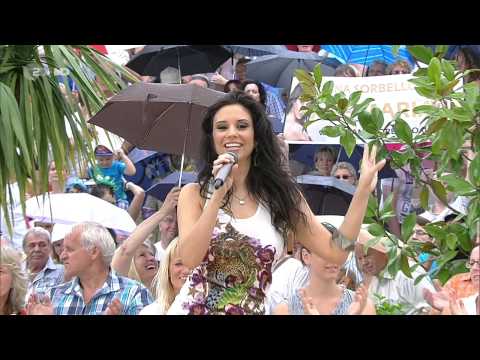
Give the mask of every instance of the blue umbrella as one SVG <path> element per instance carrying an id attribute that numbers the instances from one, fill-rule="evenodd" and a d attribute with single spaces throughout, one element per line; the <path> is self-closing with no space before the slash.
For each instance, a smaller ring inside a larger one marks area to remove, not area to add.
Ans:
<path id="1" fill-rule="evenodd" d="M 322 45 L 322 49 L 326 50 L 341 59 L 347 64 L 360 64 L 369 65 L 376 60 L 381 60 L 390 64 L 400 59 L 408 61 L 413 67 L 414 63 L 414 60 L 405 46 L 400 46 L 398 53 L 395 57 L 392 51 L 393 45 Z"/>
<path id="2" fill-rule="evenodd" d="M 165 199 L 169 191 L 175 186 L 177 186 L 181 175 L 181 184 L 184 185 L 190 183 L 197 182 L 197 174 L 192 172 L 183 172 L 182 176 L 179 172 L 174 172 L 163 179 L 158 183 L 149 188 L 146 192 L 147 195 L 150 195 L 162 201 Z"/>
<path id="3" fill-rule="evenodd" d="M 321 145 L 315 144 L 290 144 L 290 158 L 303 163 L 313 168 L 314 166 L 314 157 L 317 150 L 322 147 L 333 147 L 338 155 L 336 162 L 348 162 L 353 165 L 353 166 L 358 173 L 363 155 L 363 146 L 356 145 L 351 157 L 348 157 L 343 147 L 339 144 L 325 144 Z M 395 171 L 387 163 L 379 173 L 379 178 L 397 178 Z"/>
<path id="4" fill-rule="evenodd" d="M 158 153 L 157 151 L 145 150 L 140 149 L 135 147 L 134 149 L 129 152 L 128 156 L 133 163 L 137 163 L 154 155 Z"/>

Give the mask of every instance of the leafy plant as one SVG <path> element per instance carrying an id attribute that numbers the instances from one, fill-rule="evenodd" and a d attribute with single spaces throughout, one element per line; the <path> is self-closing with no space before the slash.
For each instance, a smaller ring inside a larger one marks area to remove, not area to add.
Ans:
<path id="1" fill-rule="evenodd" d="M 0 201 L 9 229 L 11 229 L 12 208 L 8 208 L 7 202 L 12 203 L 11 185 L 17 181 L 23 210 L 26 192 L 41 193 L 48 191 L 48 166 L 50 160 L 55 160 L 57 174 L 63 184 L 63 171 L 68 168 L 77 168 L 82 164 L 93 160 L 93 150 L 90 142 L 96 135 L 89 130 L 86 120 L 100 109 L 110 95 L 118 92 L 127 86 L 127 82 L 138 82 L 138 77 L 127 69 L 117 65 L 93 49 L 85 45 L 0 45 L 0 132 L 1 136 L 0 153 Z M 78 88 L 77 92 L 72 93 L 66 75 L 70 76 Z M 58 77 L 63 74 L 63 82 Z M 69 141 L 68 131 L 73 141 Z"/>
<path id="2" fill-rule="evenodd" d="M 393 303 L 383 296 L 379 294 L 375 293 L 374 296 L 376 301 L 374 302 L 376 303 L 375 307 L 377 315 L 404 315 L 406 314 L 404 305 L 399 303 Z"/>
<path id="3" fill-rule="evenodd" d="M 473 70 L 459 71 L 456 63 L 442 58 L 447 50 L 447 46 L 437 46 L 435 53 L 424 45 L 407 46 L 413 56 L 429 66 L 417 70 L 410 81 L 420 95 L 432 100 L 436 105 L 425 105 L 414 107 L 414 112 L 423 116 L 423 132 L 414 133 L 402 116 L 404 110 L 396 113 L 391 122 L 385 124 L 383 112 L 376 107 L 366 110 L 375 99 L 369 98 L 360 101 L 361 92 L 357 91 L 348 96 L 343 92 L 334 93 L 332 81 L 324 82 L 320 65 L 314 68 L 313 75 L 303 70 L 297 70 L 296 74 L 304 91 L 301 99 L 306 102 L 304 106 L 308 114 L 316 114 L 319 119 L 308 122 L 306 127 L 319 120 L 326 120 L 331 123 L 320 131 L 330 137 L 340 137 L 340 142 L 350 157 L 357 140 L 369 146 L 378 145 L 378 160 L 388 158 L 392 167 L 399 169 L 415 179 L 415 183 L 422 187 L 420 198 L 422 208 L 427 209 L 430 191 L 457 215 L 455 226 L 441 223 L 426 227 L 426 231 L 436 240 L 433 246 L 426 250 L 424 244 L 409 241 L 416 219 L 415 213 L 410 215 L 403 221 L 400 238 L 389 232 L 386 222 L 395 215 L 389 198 L 381 210 L 375 198 L 370 199 L 365 222 L 371 224 L 368 231 L 376 237 L 369 245 L 386 237 L 392 246 L 388 270 L 392 275 L 401 270 L 409 278 L 413 269 L 407 259 L 416 259 L 420 253 L 426 251 L 435 256 L 439 266 L 433 275 L 444 281 L 461 268 L 449 265 L 458 253 L 468 254 L 472 247 L 471 239 L 480 225 L 480 111 L 480 87 L 474 83 L 461 84 L 461 80 Z M 460 214 L 447 203 L 447 192 L 467 197 L 469 201 L 467 215 Z M 424 158 L 438 162 L 436 173 L 428 174 L 421 168 L 421 154 Z M 387 143 L 401 143 L 405 145 L 402 151 L 389 153 L 386 148 Z M 469 175 L 465 180 L 459 174 L 465 162 L 469 165 Z M 383 131 L 393 124 L 393 132 Z"/>

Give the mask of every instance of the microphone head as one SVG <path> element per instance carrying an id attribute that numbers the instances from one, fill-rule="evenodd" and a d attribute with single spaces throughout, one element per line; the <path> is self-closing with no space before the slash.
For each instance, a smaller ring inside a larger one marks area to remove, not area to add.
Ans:
<path id="1" fill-rule="evenodd" d="M 234 158 L 234 162 L 235 164 L 238 163 L 238 154 L 234 152 L 228 152 L 226 153 L 230 155 Z"/>

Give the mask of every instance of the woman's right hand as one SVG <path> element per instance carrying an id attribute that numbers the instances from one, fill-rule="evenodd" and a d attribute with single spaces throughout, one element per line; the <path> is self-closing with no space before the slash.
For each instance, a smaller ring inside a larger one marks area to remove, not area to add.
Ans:
<path id="1" fill-rule="evenodd" d="M 214 179 L 222 167 L 227 164 L 235 162 L 234 158 L 228 153 L 224 153 L 219 155 L 217 159 L 213 162 L 212 173 Z M 229 191 L 233 184 L 233 178 L 235 174 L 238 169 L 238 164 L 235 164 L 232 168 L 232 170 L 226 179 L 225 183 L 218 189 L 214 190 L 214 197 L 218 193 L 222 200 L 228 191 Z"/>

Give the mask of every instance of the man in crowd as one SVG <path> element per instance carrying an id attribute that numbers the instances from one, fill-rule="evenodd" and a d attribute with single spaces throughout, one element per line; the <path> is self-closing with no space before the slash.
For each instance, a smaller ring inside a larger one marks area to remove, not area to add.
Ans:
<path id="1" fill-rule="evenodd" d="M 64 270 L 63 265 L 55 264 L 51 257 L 52 251 L 51 236 L 48 231 L 40 227 L 34 227 L 27 231 L 23 239 L 23 249 L 26 255 L 24 266 L 28 273 L 29 279 L 27 298 L 31 292 L 42 293 L 47 291 L 51 288 L 64 282 Z"/>
<path id="2" fill-rule="evenodd" d="M 435 290 L 433 284 L 425 276 L 416 286 L 414 283 L 416 278 L 426 272 L 420 267 L 412 272 L 412 278 L 407 277 L 402 271 L 398 271 L 395 276 L 391 276 L 387 270 L 388 258 L 388 251 L 385 245 L 380 242 L 369 248 L 365 255 L 364 246 L 373 236 L 364 230 L 361 230 L 359 236 L 355 249 L 355 253 L 359 269 L 366 280 L 370 277 L 369 295 L 378 305 L 378 299 L 375 298 L 375 294 L 385 297 L 391 303 L 402 305 L 403 311 L 406 315 L 416 314 L 428 309 L 428 305 L 424 300 L 423 293 L 424 289 L 434 292 Z"/>
<path id="3" fill-rule="evenodd" d="M 141 309 L 152 302 L 153 298 L 147 288 L 135 281 L 124 277 L 118 276 L 111 270 L 110 265 L 115 249 L 115 242 L 105 227 L 99 224 L 90 222 L 84 222 L 74 226 L 69 234 L 64 237 L 64 250 L 61 254 L 61 258 L 65 266 L 65 275 L 73 280 L 52 288 L 48 297 L 41 298 L 31 295 L 27 307 L 28 314 L 35 315 L 51 314 L 60 315 L 77 315 L 118 314 L 135 315 L 139 313 Z"/>

